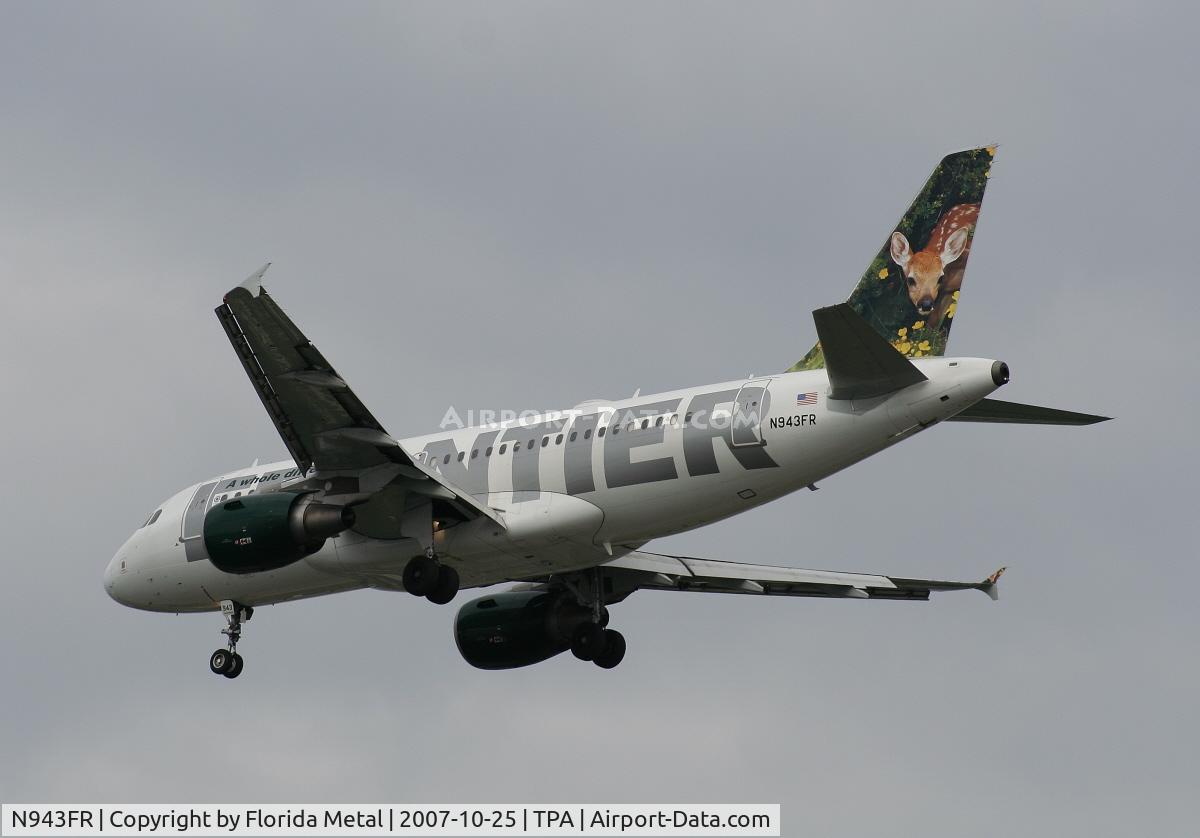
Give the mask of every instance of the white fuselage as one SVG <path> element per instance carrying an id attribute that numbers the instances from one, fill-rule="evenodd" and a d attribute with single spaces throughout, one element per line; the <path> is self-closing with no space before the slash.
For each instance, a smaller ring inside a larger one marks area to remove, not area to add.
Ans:
<path id="1" fill-rule="evenodd" d="M 435 530 L 436 553 L 458 570 L 464 588 L 573 571 L 602 564 L 654 538 L 703 526 L 808 486 L 974 404 L 994 390 L 990 359 L 928 358 L 913 361 L 929 380 L 884 397 L 852 402 L 827 400 L 828 380 L 824 370 L 797 372 L 636 397 L 508 423 L 446 431 L 402 440 L 403 447 L 457 488 L 500 512 L 504 527 L 485 517 Z M 399 589 L 403 565 L 422 549 L 413 539 L 400 537 L 397 522 L 363 504 L 356 527 L 328 540 L 319 551 L 278 570 L 247 574 L 224 573 L 206 559 L 198 526 L 209 508 L 241 493 L 271 491 L 305 479 L 289 461 L 233 471 L 186 488 L 163 503 L 156 519 L 134 532 L 114 556 L 105 573 L 106 590 L 119 602 L 136 608 L 172 612 L 215 610 L 223 599 L 258 605 L 366 587 Z"/>

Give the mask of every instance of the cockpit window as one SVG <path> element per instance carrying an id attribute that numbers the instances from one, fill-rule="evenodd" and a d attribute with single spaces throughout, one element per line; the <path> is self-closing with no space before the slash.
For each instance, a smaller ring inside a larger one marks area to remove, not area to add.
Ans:
<path id="1" fill-rule="evenodd" d="M 155 523 L 159 518 L 161 514 L 162 510 L 158 509 L 150 516 L 142 526 L 143 527 L 149 526 Z"/>

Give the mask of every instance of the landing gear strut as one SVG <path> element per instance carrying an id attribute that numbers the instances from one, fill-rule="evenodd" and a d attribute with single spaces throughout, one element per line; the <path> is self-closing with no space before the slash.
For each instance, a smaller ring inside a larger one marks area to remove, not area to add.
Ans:
<path id="1" fill-rule="evenodd" d="M 251 619 L 254 609 L 227 599 L 221 602 L 222 613 L 228 625 L 220 632 L 228 638 L 227 648 L 214 651 L 210 657 L 209 665 L 212 672 L 230 679 L 238 677 L 243 671 L 244 663 L 241 655 L 235 651 L 241 635 L 242 622 Z"/>
<path id="2" fill-rule="evenodd" d="M 581 579 L 572 587 L 581 604 L 593 611 L 590 620 L 579 625 L 571 637 L 571 651 L 577 659 L 591 662 L 604 669 L 614 668 L 622 661 L 626 651 L 626 640 L 620 632 L 607 628 L 609 621 L 609 613 L 603 602 L 603 578 L 600 569 L 596 567 L 586 580 Z"/>
<path id="3" fill-rule="evenodd" d="M 413 557 L 408 563 L 403 573 L 403 583 L 406 590 L 416 596 L 422 596 L 436 604 L 446 604 L 453 600 L 459 589 L 460 580 L 457 572 L 453 567 L 441 563 L 430 549 L 424 554 Z"/>

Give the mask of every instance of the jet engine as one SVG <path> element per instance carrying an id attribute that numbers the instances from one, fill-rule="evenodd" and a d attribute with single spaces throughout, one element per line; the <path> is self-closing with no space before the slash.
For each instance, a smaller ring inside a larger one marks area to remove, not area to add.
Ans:
<path id="1" fill-rule="evenodd" d="M 211 561 L 219 569 L 228 573 L 245 574 L 281 568 L 321 549 L 326 539 L 353 526 L 356 515 L 351 508 L 321 503 L 310 494 L 289 492 L 248 495 L 227 501 L 211 509 L 204 518 L 203 531 L 204 543 Z"/>
<path id="2" fill-rule="evenodd" d="M 455 625 L 455 639 L 461 655 L 471 665 L 479 669 L 493 670 L 517 668 L 544 661 L 570 648 L 575 631 L 592 620 L 591 610 L 580 605 L 570 596 L 560 592 L 536 591 L 522 591 L 496 594 L 468 602 L 458 612 Z"/>

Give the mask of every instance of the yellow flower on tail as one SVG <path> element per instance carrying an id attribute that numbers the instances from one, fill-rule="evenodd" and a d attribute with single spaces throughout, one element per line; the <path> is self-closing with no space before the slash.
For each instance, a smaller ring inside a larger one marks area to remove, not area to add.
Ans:
<path id="1" fill-rule="evenodd" d="M 917 330 L 925 327 L 925 321 L 917 321 L 912 328 L 915 330 Z"/>
<path id="2" fill-rule="evenodd" d="M 904 338 L 907 335 L 908 331 L 907 327 L 902 327 L 897 330 L 898 337 Z"/>
<path id="3" fill-rule="evenodd" d="M 878 272 L 878 278 L 881 280 L 885 280 L 889 274 L 889 270 L 885 267 Z"/>

